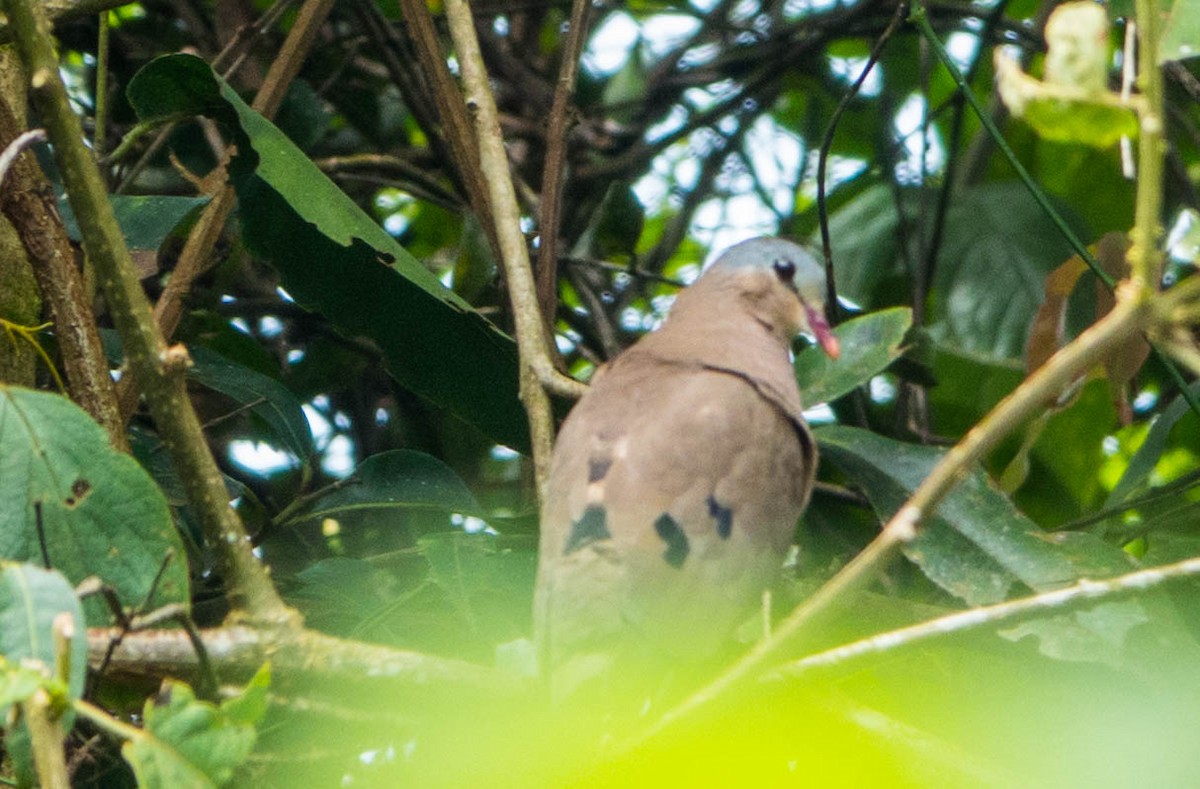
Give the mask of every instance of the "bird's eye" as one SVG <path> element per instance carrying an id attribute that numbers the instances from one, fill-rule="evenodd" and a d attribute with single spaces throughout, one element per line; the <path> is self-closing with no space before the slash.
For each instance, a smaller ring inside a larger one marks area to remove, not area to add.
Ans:
<path id="1" fill-rule="evenodd" d="M 785 259 L 777 259 L 772 263 L 772 267 L 781 282 L 790 286 L 794 283 L 793 279 L 796 272 L 796 266 L 792 261 Z"/>

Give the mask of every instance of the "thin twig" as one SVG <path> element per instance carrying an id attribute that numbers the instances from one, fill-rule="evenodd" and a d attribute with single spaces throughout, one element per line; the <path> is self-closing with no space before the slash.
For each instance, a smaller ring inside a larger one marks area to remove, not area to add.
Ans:
<path id="1" fill-rule="evenodd" d="M 825 187 L 828 157 L 840 119 L 856 96 L 882 54 L 885 47 L 903 22 L 908 13 L 908 3 L 899 1 L 889 23 L 874 43 L 862 71 L 841 99 L 828 124 L 819 150 L 817 172 L 817 207 L 826 274 L 826 305 L 833 323 L 838 323 L 842 317 L 837 297 L 831 243 L 828 225 L 828 217 Z"/>
<path id="2" fill-rule="evenodd" d="M 950 635 L 998 625 L 1035 616 L 1061 612 L 1079 603 L 1121 597 L 1142 592 L 1169 582 L 1187 579 L 1200 575 L 1200 557 L 1193 557 L 1174 564 L 1151 568 L 1104 580 L 1082 580 L 1070 586 L 1019 599 L 958 612 L 914 625 L 880 634 L 815 654 L 782 666 L 763 676 L 762 681 L 793 679 L 819 671 L 849 672 L 859 660 Z"/>
<path id="3" fill-rule="evenodd" d="M 14 139 L 0 154 L 0 188 L 3 188 L 5 178 L 14 161 L 21 153 L 39 143 L 46 141 L 47 137 L 44 129 L 38 128 L 24 132 Z"/>
<path id="4" fill-rule="evenodd" d="M 586 38 L 591 0 L 573 0 L 568 35 L 561 51 L 561 62 L 546 134 L 545 160 L 541 190 L 540 242 L 537 268 L 535 273 L 537 298 L 541 308 L 542 319 L 548 331 L 552 331 L 557 303 L 557 251 L 562 188 L 567 157 L 568 117 L 575 84 L 579 60 Z"/>

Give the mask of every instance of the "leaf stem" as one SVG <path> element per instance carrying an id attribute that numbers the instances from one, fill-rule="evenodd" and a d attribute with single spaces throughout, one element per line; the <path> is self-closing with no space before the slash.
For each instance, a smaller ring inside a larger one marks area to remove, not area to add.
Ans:
<path id="1" fill-rule="evenodd" d="M 1161 234 L 1161 209 L 1164 153 L 1163 130 L 1163 96 L 1162 77 L 1158 62 L 1160 21 L 1158 4 L 1152 0 L 1135 0 L 1138 30 L 1138 79 L 1143 101 L 1138 104 L 1139 131 L 1138 140 L 1138 187 L 1136 197 L 1134 226 L 1130 233 L 1132 244 L 1128 254 L 1133 280 L 1143 286 L 1157 290 L 1161 275 L 1162 254 L 1158 247 L 1158 240 Z"/>

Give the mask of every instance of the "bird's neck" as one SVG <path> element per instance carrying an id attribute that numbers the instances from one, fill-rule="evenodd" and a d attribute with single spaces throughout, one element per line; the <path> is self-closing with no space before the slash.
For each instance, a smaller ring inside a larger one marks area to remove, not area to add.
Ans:
<path id="1" fill-rule="evenodd" d="M 667 363 L 734 371 L 750 380 L 755 386 L 770 391 L 772 397 L 792 418 L 798 418 L 802 409 L 791 363 L 788 344 L 775 328 L 756 319 L 750 313 L 734 311 L 722 314 L 713 314 L 708 311 L 684 309 L 677 303 L 663 326 L 640 341 L 629 353 L 648 354 Z M 720 342 L 712 342 L 713 336 L 720 337 Z"/>

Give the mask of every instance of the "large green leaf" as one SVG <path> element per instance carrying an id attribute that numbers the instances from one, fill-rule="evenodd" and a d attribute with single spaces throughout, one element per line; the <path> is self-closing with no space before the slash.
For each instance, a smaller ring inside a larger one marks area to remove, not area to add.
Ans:
<path id="1" fill-rule="evenodd" d="M 230 167 L 239 202 L 240 217 L 246 244 L 277 267 L 287 292 L 306 308 L 322 313 L 344 333 L 369 337 L 382 351 L 389 371 L 405 386 L 472 423 L 499 442 L 519 449 L 527 447 L 527 427 L 518 396 L 517 349 L 512 340 L 447 288 L 331 182 L 279 130 L 247 106 L 201 59 L 186 55 L 169 55 L 154 60 L 135 76 L 128 89 L 129 100 L 143 120 L 163 119 L 180 114 L 207 114 L 221 121 L 233 135 L 239 154 Z"/>
<path id="2" fill-rule="evenodd" d="M 260 669 L 240 696 L 223 702 L 219 707 L 196 699 L 188 685 L 168 680 L 156 697 L 147 701 L 144 710 L 145 732 L 126 743 L 122 752 L 143 787 L 160 787 L 201 788 L 221 786 L 229 782 L 235 770 L 250 753 L 257 737 L 256 726 L 265 713 L 269 674 L 266 667 Z"/>
<path id="3" fill-rule="evenodd" d="M 842 354 L 836 362 L 815 347 L 797 355 L 794 365 L 795 372 L 806 406 L 831 401 L 864 384 L 885 369 L 903 353 L 902 343 L 912 321 L 912 311 L 907 306 L 883 310 L 859 317 L 836 327 L 834 333 L 840 344 Z"/>
<path id="4" fill-rule="evenodd" d="M 945 242 L 939 254 L 935 280 L 937 319 L 931 328 L 936 339 L 964 350 L 1001 358 L 1021 358 L 1029 327 L 1044 296 L 1044 282 L 1047 274 L 1072 254 L 1069 245 L 1023 185 L 1015 181 L 982 185 L 963 192 L 952 205 L 947 218 Z M 1076 234 L 1087 237 L 1078 225 Z"/>
<path id="5" fill-rule="evenodd" d="M 1112 574 L 1132 569 L 1124 553 L 1086 535 L 1076 535 L 1069 545 L 1061 545 L 1024 516 L 978 470 L 967 475 L 923 526 L 920 536 L 904 551 L 933 581 L 973 606 L 1003 600 L 1016 582 L 1036 591 L 1067 585 L 1083 577 Z M 941 449 L 902 443 L 863 430 L 841 426 L 828 426 L 815 430 L 823 456 L 834 463 L 862 489 L 883 521 L 889 519 L 946 454 Z"/>
<path id="6" fill-rule="evenodd" d="M 528 541 L 506 539 L 495 535 L 450 532 L 430 535 L 420 540 L 420 546 L 429 564 L 431 581 L 441 588 L 467 628 L 473 633 L 488 637 L 493 642 L 507 641 L 526 634 L 529 628 L 530 604 L 529 592 L 532 587 L 537 561 L 536 552 L 529 549 Z"/>
<path id="7" fill-rule="evenodd" d="M 114 589 L 124 606 L 136 607 L 148 602 L 152 608 L 170 603 L 189 605 L 188 571 L 181 542 L 173 524 L 163 494 L 133 458 L 112 448 L 103 430 L 82 410 L 61 396 L 0 385 L 0 558 L 40 563 L 45 560 L 75 584 L 94 574 Z M 87 604 L 88 618 L 94 625 L 109 622 L 107 610 L 97 602 Z M 161 569 L 162 573 L 151 600 L 145 600 Z M 163 569 L 164 556 L 172 555 Z"/>

